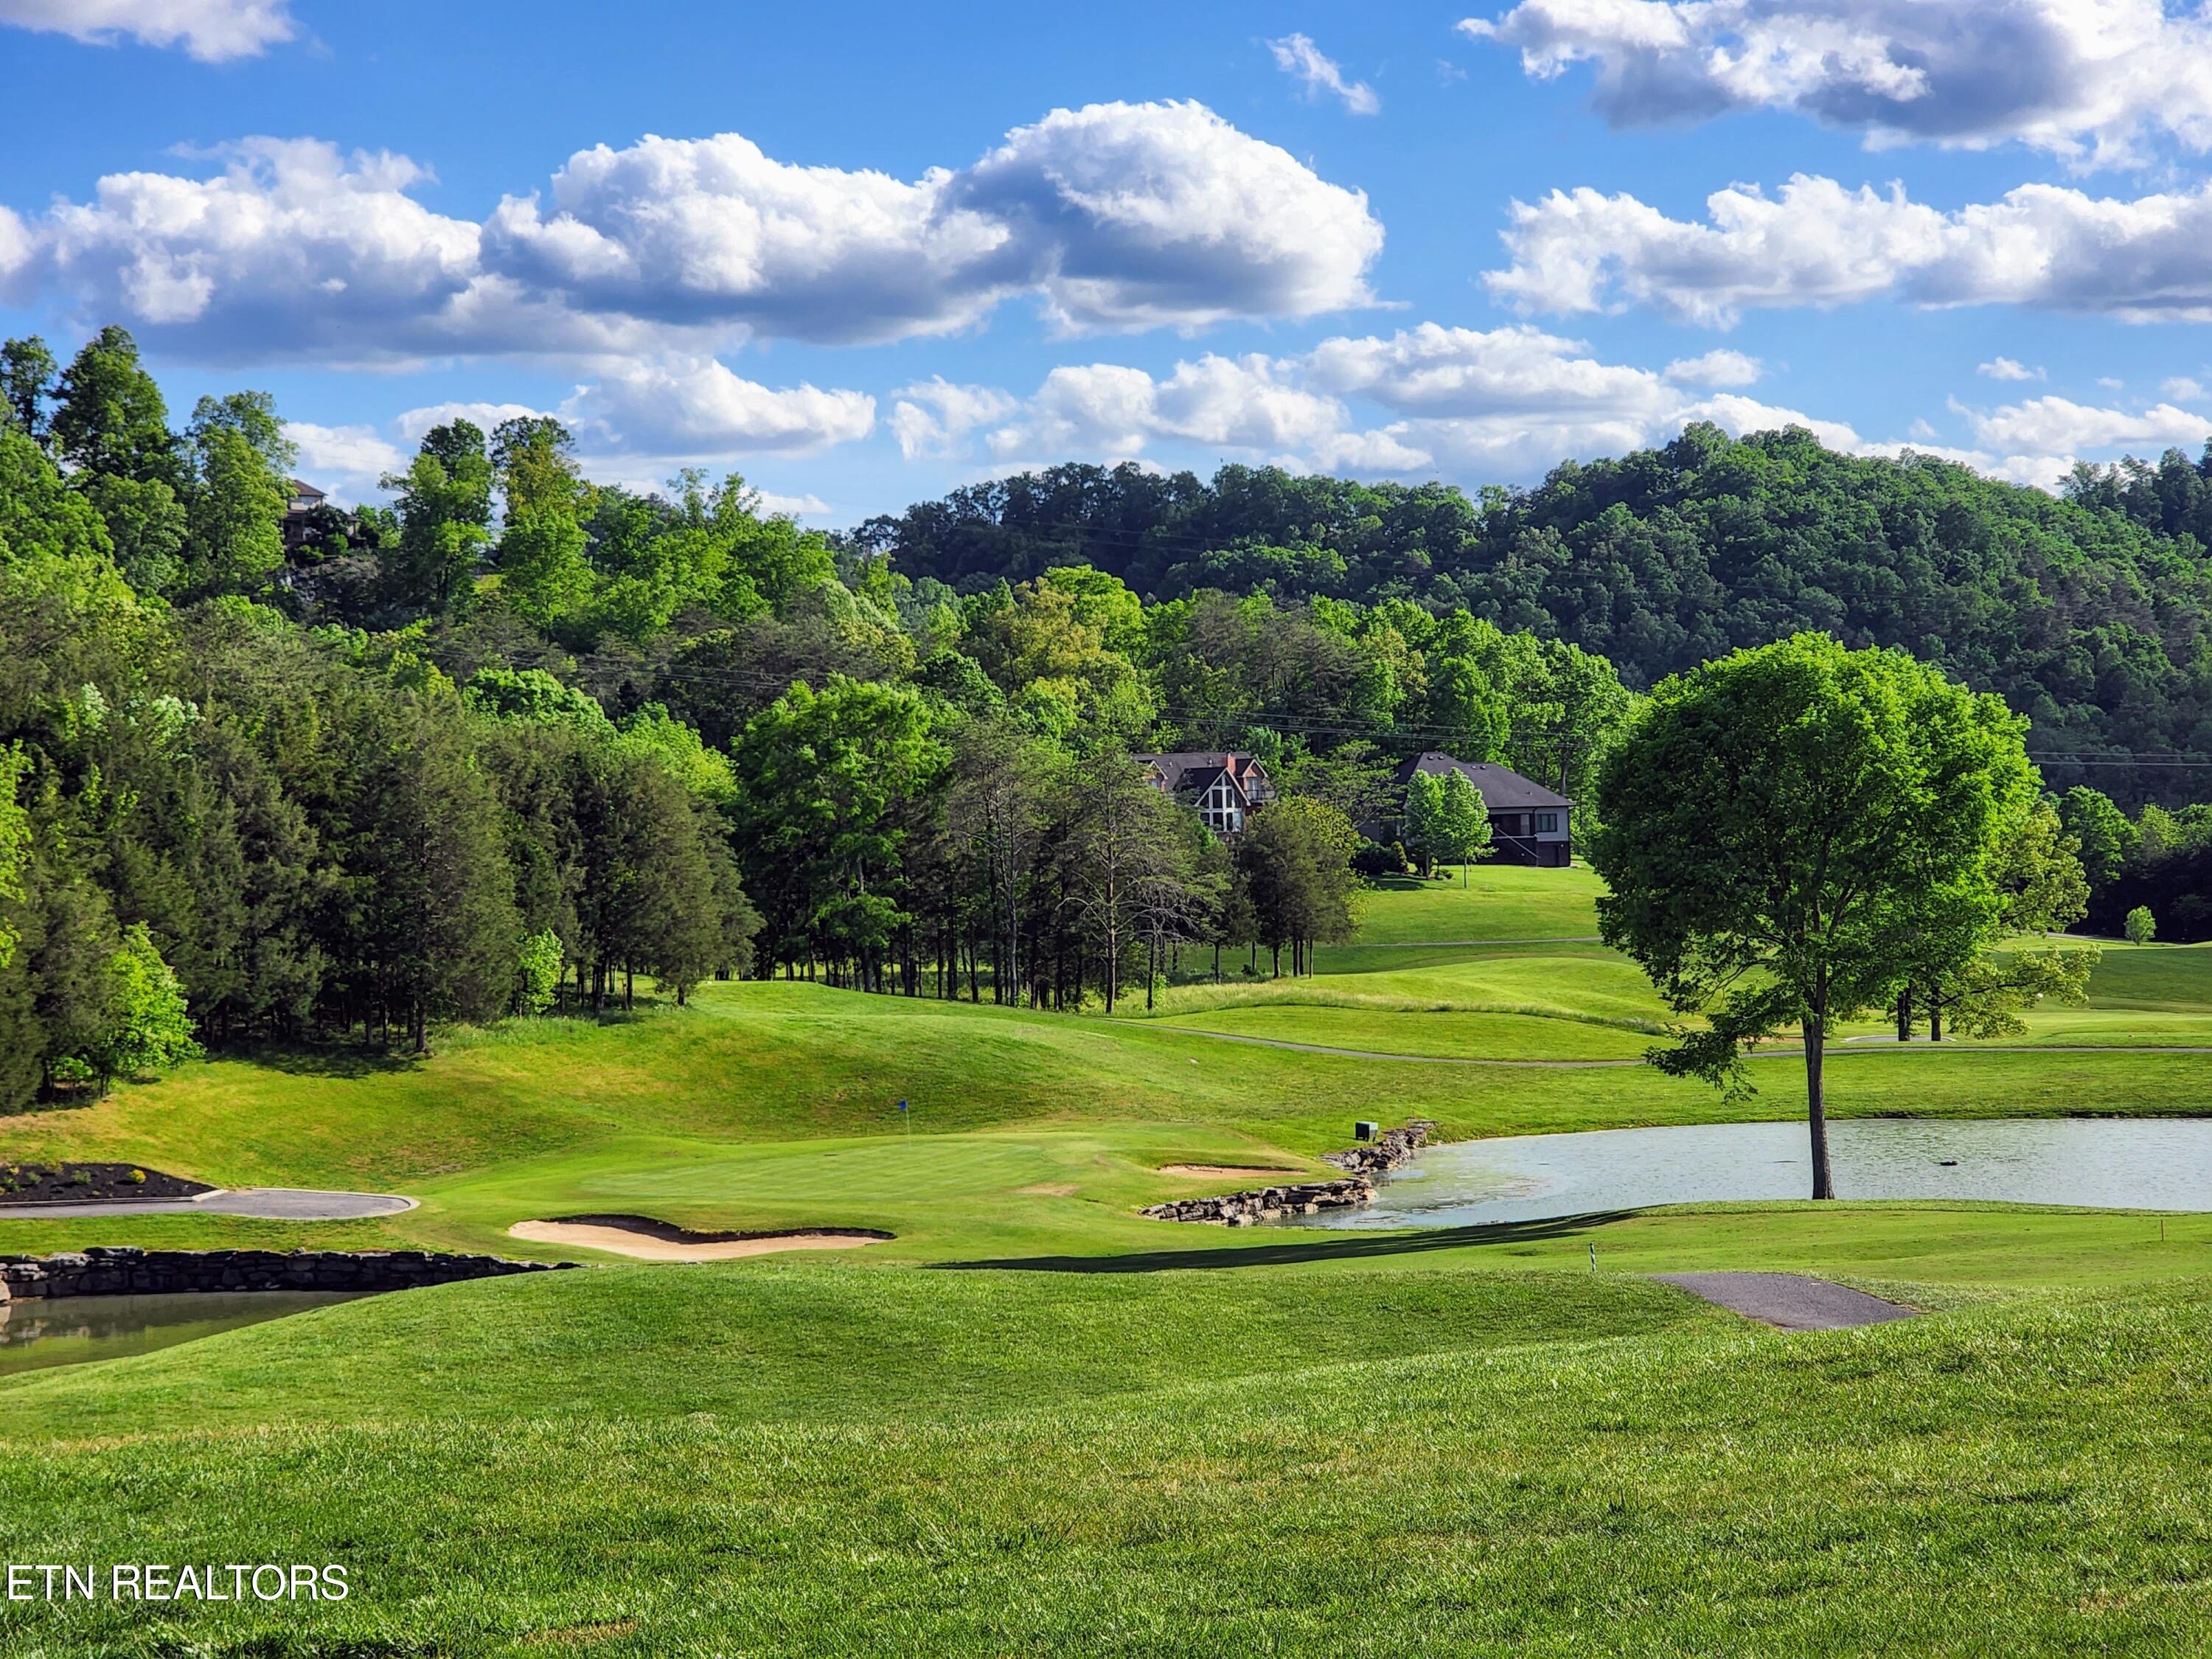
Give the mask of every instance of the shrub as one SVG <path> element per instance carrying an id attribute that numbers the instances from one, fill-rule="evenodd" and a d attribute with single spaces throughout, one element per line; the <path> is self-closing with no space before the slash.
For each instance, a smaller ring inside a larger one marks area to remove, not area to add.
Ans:
<path id="1" fill-rule="evenodd" d="M 1370 879 L 1402 874 L 1408 866 L 1402 848 L 1395 843 L 1388 844 L 1363 840 L 1354 853 L 1352 861 L 1352 867 L 1360 876 Z"/>
<path id="2" fill-rule="evenodd" d="M 2155 920 L 2151 910 L 2147 906 L 2138 906 L 2128 912 L 2124 922 L 2124 935 L 2130 943 L 2140 945 L 2152 942 L 2156 933 Z"/>

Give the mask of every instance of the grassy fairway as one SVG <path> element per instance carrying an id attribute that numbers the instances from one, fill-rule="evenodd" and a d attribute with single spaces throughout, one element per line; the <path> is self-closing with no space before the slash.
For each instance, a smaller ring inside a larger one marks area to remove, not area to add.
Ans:
<path id="1" fill-rule="evenodd" d="M 161 1621 L 105 1608 L 0 1610 L 13 1650 L 82 1653 L 1221 1653 L 1342 1647 L 1366 1653 L 1551 1652 L 2187 1650 L 2211 1612 L 2212 1527 L 2197 1498 L 2211 1419 L 2182 1378 L 2203 1370 L 2207 1299 L 2197 1283 L 2089 1301 L 2044 1295 L 1859 1333 L 1791 1339 L 1750 1328 L 1644 1280 L 1551 1273 L 922 1274 L 765 1264 L 741 1268 L 642 1269 L 463 1286 L 356 1304 L 144 1358 L 17 1382 L 8 1390 L 0 1524 L 11 1558 L 349 1561 L 356 1594 L 336 1607 L 181 1607 Z"/>
<path id="2" fill-rule="evenodd" d="M 1483 870 L 1469 886 L 1410 884 L 1369 896 L 1364 940 L 1323 957 L 1353 967 L 1304 980 L 1184 985 L 1114 1021 L 843 993 L 791 983 L 711 986 L 690 1011 L 660 1010 L 604 1025 L 545 1020 L 451 1035 L 426 1062 L 387 1061 L 342 1052 L 201 1066 L 88 1108 L 0 1122 L 0 1158 L 130 1158 L 221 1183 L 394 1188 L 422 1198 L 422 1209 L 389 1220 L 307 1226 L 192 1217 L 0 1222 L 0 1249 L 33 1250 L 94 1243 L 394 1244 L 509 1249 L 512 1222 L 580 1212 L 637 1210 L 696 1226 L 866 1225 L 899 1234 L 870 1261 L 1155 1249 L 1162 1228 L 1133 1212 L 1160 1198 L 1235 1186 L 1160 1175 L 1173 1163 L 1302 1166 L 1346 1139 L 1352 1119 L 1432 1117 L 1452 1136 L 1795 1115 L 1801 1086 L 1787 1055 L 1759 1062 L 1759 1095 L 1737 1103 L 1636 1064 L 1663 1011 L 1632 964 L 1576 935 L 1595 928 L 1595 881 L 1586 871 Z M 1830 1064 L 1836 1111 L 1952 1115 L 2193 1112 L 2204 1109 L 2203 1055 L 2003 1054 L 1874 1043 L 1851 1046 Z M 2039 1014 L 2034 1041 L 2069 1045 L 2185 1045 L 2212 1025 L 2212 951 L 2110 948 L 2091 1008 Z"/>
<path id="3" fill-rule="evenodd" d="M 398 1188 L 422 1207 L 378 1221 L 299 1225 L 201 1215 L 0 1222 L 0 1251 L 100 1243 L 431 1245 L 585 1259 L 596 1268 L 370 1298 L 131 1358 L 0 1379 L 0 1547 L 11 1561 L 336 1561 L 356 1589 L 338 1605 L 0 1606 L 0 1651 L 58 1656 L 984 1654 L 2192 1651 L 2212 1614 L 2212 1528 L 2198 1500 L 2212 1425 L 2198 1382 L 2212 1359 L 2212 1218 L 1952 1204 L 1727 1205 L 1427 1234 L 1182 1228 L 1137 1215 L 1152 1200 L 1243 1184 L 1164 1172 L 1171 1164 L 1324 1169 L 1354 1117 L 1435 1117 L 1452 1136 L 1796 1115 L 1797 1060 L 1759 1060 L 1760 1095 L 1735 1103 L 1636 1063 L 1662 1012 L 1634 969 L 1596 944 L 1588 872 L 1499 870 L 1372 895 L 1362 939 L 1324 952 L 1316 978 L 1183 985 L 1113 1020 L 865 996 L 797 983 L 708 987 L 691 1010 L 453 1034 L 419 1064 L 327 1053 L 201 1066 L 88 1108 L 0 1122 L 0 1158 L 125 1158 L 223 1182 Z M 1851 1044 L 1830 1063 L 1836 1111 L 1964 1116 L 2205 1110 L 2212 951 L 2112 948 L 2086 1009 L 2038 1014 L 2031 1042 L 2176 1052 L 2025 1052 Z M 709 1227 L 878 1226 L 896 1240 L 836 1257 L 644 1267 L 508 1239 L 514 1220 L 611 1210 Z M 1850 1280 L 1931 1311 L 1906 1324 L 1793 1338 L 1745 1324 L 1644 1276 L 1702 1267 L 1803 1271 Z"/>

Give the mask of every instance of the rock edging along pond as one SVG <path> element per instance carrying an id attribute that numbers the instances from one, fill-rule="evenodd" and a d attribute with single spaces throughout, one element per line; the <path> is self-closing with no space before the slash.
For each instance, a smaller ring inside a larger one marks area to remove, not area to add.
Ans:
<path id="1" fill-rule="evenodd" d="M 1363 1205 L 1373 1198 L 1376 1176 L 1388 1171 L 1421 1149 L 1435 1123 L 1417 1119 L 1401 1127 L 1385 1131 L 1374 1141 L 1322 1155 L 1322 1160 L 1348 1172 L 1344 1177 L 1328 1181 L 1279 1185 L 1220 1195 L 1172 1200 L 1145 1208 L 1141 1213 L 1149 1218 L 1247 1226 L 1291 1216 Z"/>
<path id="2" fill-rule="evenodd" d="M 137 1247 L 94 1247 L 43 1258 L 0 1257 L 0 1302 L 91 1296 L 202 1291 L 390 1291 L 459 1281 L 568 1268 L 576 1264 L 515 1261 L 493 1256 L 411 1251 L 345 1251 L 225 1249 L 202 1251 L 147 1249 Z"/>

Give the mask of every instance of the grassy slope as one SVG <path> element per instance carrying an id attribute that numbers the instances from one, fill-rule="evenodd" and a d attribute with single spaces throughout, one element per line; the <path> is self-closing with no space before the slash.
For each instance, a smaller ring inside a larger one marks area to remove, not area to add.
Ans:
<path id="1" fill-rule="evenodd" d="M 422 1066 L 220 1065 L 0 1129 L 0 1157 L 125 1156 L 226 1180 L 404 1187 L 424 1206 L 393 1220 L 303 1228 L 201 1217 L 0 1224 L 0 1249 L 131 1240 L 492 1243 L 520 1217 L 623 1207 L 700 1224 L 874 1223 L 902 1237 L 851 1256 L 550 1275 L 374 1298 L 136 1358 L 0 1381 L 0 1547 L 10 1559 L 343 1560 L 360 1589 L 338 1607 L 56 1611 L 0 1603 L 0 1644 L 53 1654 L 1193 1652 L 2040 1650 L 2188 1648 L 2212 1612 L 2212 1531 L 2200 1508 L 2212 1218 L 1930 1205 L 1717 1206 L 1446 1235 L 1237 1233 L 1140 1221 L 1138 1204 L 1209 1184 L 1159 1176 L 1164 1162 L 1297 1162 L 1340 1140 L 1351 1116 L 1432 1115 L 1455 1133 L 1792 1114 L 1795 1068 L 1778 1060 L 1764 1097 L 1735 1106 L 1648 1071 L 1369 1062 L 1222 1042 L 1189 1028 L 1385 1032 L 1462 1052 L 1554 1058 L 1640 1044 L 1641 985 L 1594 946 L 1369 945 L 1326 955 L 1322 982 L 1176 991 L 1154 1021 L 1071 1019 L 768 986 L 714 988 L 696 1010 L 597 1029 L 546 1024 L 460 1036 Z M 2201 1110 L 2206 1057 L 1973 1053 L 1850 1053 L 1832 1071 L 1840 1109 L 1932 1113 Z M 1632 1274 L 1747 1266 L 1829 1273 L 1951 1311 L 1912 1324 L 1796 1339 L 1761 1332 Z M 1497 871 L 1492 891 L 1437 888 L 1376 899 L 1370 936 L 1542 939 L 1576 932 L 1590 892 Z M 2212 1007 L 2212 952 L 2114 951 L 2097 981 L 2100 1030 L 2141 1034 Z M 920 1271 L 902 1262 L 982 1261 L 1110 1271 Z M 922 1132 L 908 1139 L 887 1107 L 913 1098 Z"/>
<path id="2" fill-rule="evenodd" d="M 2097 1302 L 2045 1296 L 1857 1333 L 1791 1339 L 1747 1328 L 1644 1281 L 1583 1275 L 1206 1273 L 1111 1279 L 754 1267 L 619 1272 L 421 1291 L 11 1388 L 0 1466 L 0 1540 L 13 1558 L 346 1561 L 358 1590 L 340 1607 L 183 1608 L 159 1621 L 136 1611 L 0 1607 L 13 1650 L 68 1653 L 528 1653 L 577 1644 L 606 1655 L 1353 1651 L 1684 1652 L 2188 1650 L 2212 1613 L 2212 1528 L 2198 1499 L 2207 1437 L 2205 1291 L 2189 1284 Z"/>
<path id="3" fill-rule="evenodd" d="M 1593 1069 L 1417 1064 L 1343 1058 L 1222 1041 L 1204 1032 L 1461 1059 L 1629 1060 L 1642 1051 L 1657 1006 L 1633 968 L 1598 945 L 1524 942 L 1486 946 L 1361 945 L 1323 955 L 1372 965 L 1306 981 L 1184 987 L 1167 994 L 1155 1018 L 1079 1018 L 768 984 L 708 987 L 696 1007 L 603 1026 L 542 1021 L 455 1036 L 427 1063 L 380 1063 L 341 1053 L 204 1066 L 87 1108 L 0 1123 L 0 1158 L 126 1158 L 225 1183 L 395 1187 L 422 1197 L 422 1209 L 392 1220 L 304 1227 L 208 1217 L 0 1222 L 0 1250 L 101 1243 L 406 1243 L 505 1249 L 512 1221 L 582 1211 L 634 1208 L 702 1226 L 877 1225 L 902 1236 L 870 1259 L 1152 1249 L 1162 1230 L 1133 1213 L 1157 1198 L 1231 1186 L 1159 1176 L 1167 1162 L 1312 1164 L 1359 1117 L 1434 1117 L 1450 1136 L 1795 1115 L 1796 1062 L 1762 1061 L 1760 1096 L 1737 1103 L 1635 1065 Z M 2008 1054 L 1869 1044 L 1831 1061 L 1838 1112 L 1960 1115 L 2201 1110 L 2205 1060 L 2196 1055 Z M 1549 938 L 1592 927 L 1595 884 L 1586 872 L 1497 869 L 1465 888 L 1441 884 L 1373 896 L 1363 938 Z M 2066 1041 L 2146 1042 L 2212 1010 L 2212 951 L 2116 948 L 2098 972 L 2095 1007 L 2055 1015 Z M 911 1139 L 890 1107 L 901 1097 L 915 1103 Z"/>

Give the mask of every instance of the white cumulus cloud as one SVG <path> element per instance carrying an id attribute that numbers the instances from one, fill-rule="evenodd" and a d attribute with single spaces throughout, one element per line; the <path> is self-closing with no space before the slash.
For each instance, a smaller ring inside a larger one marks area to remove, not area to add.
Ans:
<path id="1" fill-rule="evenodd" d="M 573 361 L 714 354 L 755 335 L 878 342 L 971 327 L 1008 298 L 1028 297 L 1066 332 L 1196 327 L 1231 319 L 1294 319 L 1372 302 L 1365 280 L 1383 235 L 1363 194 L 1325 182 L 1302 163 L 1191 102 L 1056 110 L 962 170 L 933 169 L 918 179 L 776 161 L 741 136 L 663 140 L 579 152 L 556 175 L 546 198 L 509 196 L 481 223 L 435 212 L 415 198 L 429 172 L 404 155 L 342 151 L 321 141 L 256 138 L 223 148 L 214 177 L 147 171 L 102 177 L 88 200 L 0 218 L 0 301 L 58 297 L 81 317 L 125 322 L 162 350 L 204 361 L 310 359 L 343 365 L 498 353 Z"/>
<path id="2" fill-rule="evenodd" d="M 1325 93 L 1339 99 L 1351 113 L 1363 115 L 1380 113 L 1380 98 L 1366 82 L 1348 79 L 1339 64 L 1321 52 L 1314 41 L 1302 32 L 1267 42 L 1277 67 L 1302 83 L 1309 98 L 1316 98 Z"/>
<path id="3" fill-rule="evenodd" d="M 298 447 L 300 475 L 343 499 L 362 499 L 375 492 L 379 478 L 404 466 L 405 458 L 401 449 L 368 424 L 333 427 L 298 421 L 287 422 L 286 434 Z"/>
<path id="4" fill-rule="evenodd" d="M 1687 422 L 1708 420 L 1735 433 L 1801 424 L 1844 448 L 1873 451 L 1850 428 L 1711 387 L 1747 383 L 1759 365 L 1742 354 L 1722 352 L 1670 366 L 1667 374 L 1595 360 L 1580 343 L 1522 325 L 1483 331 L 1426 323 L 1389 336 L 1334 337 L 1300 356 L 1200 356 L 1160 375 L 1133 366 L 1101 363 L 1057 368 L 1003 424 L 976 423 L 976 438 L 994 461 L 1145 459 L 1165 447 L 1368 476 L 1451 476 L 1468 483 L 1536 476 L 1567 457 L 1617 453 L 1669 439 Z"/>
<path id="5" fill-rule="evenodd" d="M 2081 453 L 2125 450 L 2142 453 L 2177 446 L 2193 448 L 2212 436 L 2212 416 L 2194 412 L 2168 402 L 2135 410 L 2081 404 L 2059 396 L 2045 396 L 1984 413 L 1969 413 L 1969 421 L 1978 443 L 2008 454 L 2069 459 Z"/>
<path id="6" fill-rule="evenodd" d="M 992 433 L 990 444 L 999 454 L 1087 453 L 1121 459 L 1136 456 L 1157 441 L 1179 441 L 1206 447 L 1252 452 L 1296 449 L 1340 433 L 1346 414 L 1336 400 L 1296 386 L 1295 366 L 1257 354 L 1234 360 L 1209 353 L 1194 362 L 1182 362 L 1163 380 L 1139 368 L 1104 363 L 1053 368 L 1017 423 Z"/>
<path id="7" fill-rule="evenodd" d="M 213 63 L 260 54 L 271 46 L 293 39 L 297 29 L 286 0 L 0 0 L 0 24 L 64 34 L 88 43 L 111 44 L 127 38 L 155 47 L 180 46 L 194 58 Z"/>
<path id="8" fill-rule="evenodd" d="M 956 454 L 966 437 L 980 427 L 1008 418 L 1020 408 L 1019 399 L 993 387 L 950 383 L 941 376 L 897 389 L 888 423 L 905 459 Z"/>
<path id="9" fill-rule="evenodd" d="M 1524 0 L 1494 17 L 1468 17 L 1458 27 L 1469 36 L 1518 49 L 1525 73 L 1548 80 L 1584 63 L 1595 68 L 1595 105 L 1614 125 L 1636 125 L 1706 118 L 1731 111 L 1781 109 L 1862 135 L 1874 146 L 1914 141 L 1975 149 L 2015 140 L 2085 164 L 2135 162 L 2152 137 L 2167 137 L 2198 151 L 2212 147 L 2212 9 L 2185 0 Z"/>
<path id="10" fill-rule="evenodd" d="M 1512 205 L 1504 240 L 1510 264 L 1485 278 L 1495 296 L 1527 312 L 1577 313 L 1645 304 L 1673 319 L 1725 328 L 1748 309 L 1833 305 L 1888 297 L 1925 307 L 2002 303 L 2108 315 L 2130 322 L 2212 320 L 2212 265 L 2202 255 L 2212 239 L 2212 186 L 2129 198 L 2098 198 L 2063 186 L 2024 185 L 1996 201 L 1945 212 L 1910 200 L 1903 187 L 1850 189 L 1831 179 L 1797 174 L 1771 195 L 1756 185 L 1733 185 L 1708 197 L 1704 222 L 1677 220 L 1631 196 L 1580 188 Z"/>
<path id="11" fill-rule="evenodd" d="M 2045 373 L 2040 368 L 2032 368 L 2010 357 L 2000 356 L 1991 361 L 1978 365 L 1976 372 L 1982 376 L 2000 381 L 2013 382 L 2039 380 L 2045 378 Z"/>
<path id="12" fill-rule="evenodd" d="M 599 428 L 624 447 L 662 454 L 705 459 L 735 453 L 811 453 L 868 436 L 874 425 L 875 399 L 858 391 L 819 389 L 810 384 L 775 390 L 740 376 L 714 357 L 672 355 L 660 359 L 611 364 L 596 382 L 581 387 L 561 412 L 579 425 Z"/>
<path id="13" fill-rule="evenodd" d="M 1741 387 L 1755 384 L 1764 374 L 1764 366 L 1755 358 L 1737 351 L 1724 349 L 1670 362 L 1663 372 L 1665 379 L 1676 384 L 1717 388 Z"/>
<path id="14" fill-rule="evenodd" d="M 1283 150 L 1251 137 L 1196 103 L 1112 104 L 1054 111 L 969 167 L 902 182 L 884 173 L 787 165 L 735 134 L 695 141 L 649 137 L 628 149 L 581 151 L 556 175 L 548 201 L 509 197 L 486 223 L 487 264 L 534 290 L 557 292 L 579 308 L 678 322 L 716 324 L 822 341 L 877 341 L 952 331 L 972 325 L 1009 296 L 1035 295 L 1054 321 L 1071 331 L 1196 326 L 1234 317 L 1299 317 L 1370 303 L 1364 273 L 1380 250 L 1382 232 L 1360 193 L 1327 183 Z"/>

